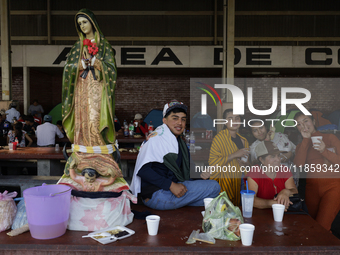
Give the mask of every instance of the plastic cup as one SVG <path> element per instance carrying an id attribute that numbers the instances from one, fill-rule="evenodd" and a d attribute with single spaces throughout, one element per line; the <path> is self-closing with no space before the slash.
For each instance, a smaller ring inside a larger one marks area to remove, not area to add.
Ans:
<path id="1" fill-rule="evenodd" d="M 251 224 L 245 223 L 239 226 L 241 237 L 242 245 L 246 246 L 250 246 L 252 243 L 254 231 L 255 230 L 255 226 Z"/>
<path id="2" fill-rule="evenodd" d="M 60 151 L 60 149 L 59 144 L 56 144 L 55 146 L 55 150 L 56 152 Z"/>
<path id="3" fill-rule="evenodd" d="M 16 150 L 17 148 L 17 142 L 12 143 L 13 145 L 13 150 Z"/>
<path id="4" fill-rule="evenodd" d="M 9 150 L 13 150 L 13 143 L 9 143 Z"/>
<path id="5" fill-rule="evenodd" d="M 242 190 L 241 193 L 242 209 L 242 213 L 244 218 L 250 218 L 252 217 L 253 207 L 255 192 L 251 190 L 248 190 L 248 193 L 247 190 Z"/>
<path id="6" fill-rule="evenodd" d="M 241 159 L 243 162 L 247 162 L 248 160 L 248 155 L 241 157 Z"/>
<path id="7" fill-rule="evenodd" d="M 278 222 L 282 222 L 285 208 L 285 206 L 281 204 L 274 204 L 272 205 L 274 221 Z"/>
<path id="8" fill-rule="evenodd" d="M 206 198 L 205 197 L 204 202 L 205 209 L 207 209 L 210 203 L 213 199 L 214 198 Z"/>
<path id="9" fill-rule="evenodd" d="M 312 138 L 311 136 L 312 142 L 314 147 L 318 147 L 320 143 L 319 139 L 322 140 L 322 136 L 313 136 Z"/>
<path id="10" fill-rule="evenodd" d="M 160 216 L 154 215 L 150 215 L 146 217 L 147 226 L 148 232 L 148 234 L 152 236 L 157 235 L 159 226 L 160 218 Z"/>

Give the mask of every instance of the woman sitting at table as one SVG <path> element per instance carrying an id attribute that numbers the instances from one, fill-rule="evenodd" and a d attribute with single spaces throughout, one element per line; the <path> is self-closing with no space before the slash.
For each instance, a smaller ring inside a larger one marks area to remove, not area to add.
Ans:
<path id="1" fill-rule="evenodd" d="M 261 162 L 261 166 L 256 165 L 252 167 L 247 177 L 249 189 L 255 191 L 254 207 L 260 209 L 271 208 L 272 204 L 282 204 L 286 206 L 286 211 L 291 203 L 289 197 L 294 194 L 299 193 L 295 185 L 292 174 L 287 166 L 281 165 L 280 152 L 276 145 L 269 141 L 262 141 L 256 146 L 255 151 L 259 161 Z"/>
<path id="2" fill-rule="evenodd" d="M 26 131 L 21 130 L 23 129 L 23 125 L 22 122 L 18 121 L 17 121 L 15 125 L 13 126 L 14 130 L 10 130 L 8 133 L 7 139 L 7 143 L 11 143 L 15 142 L 16 137 L 17 138 L 19 143 L 18 146 L 19 147 L 24 147 L 26 146 L 26 142 L 25 139 L 27 139 L 29 143 L 28 143 L 27 147 L 29 147 L 31 146 L 33 142 L 32 140 L 26 132 Z"/>
<path id="3" fill-rule="evenodd" d="M 321 225 L 326 229 L 330 231 L 332 223 L 340 209 L 340 182 L 338 170 L 340 163 L 340 141 L 334 134 L 326 134 L 316 131 L 314 118 L 310 115 L 304 115 L 301 111 L 295 115 L 294 119 L 297 121 L 297 128 L 300 132 L 303 138 L 302 142 L 296 146 L 296 154 L 294 162 L 297 166 L 303 166 L 305 171 L 307 174 L 305 199 L 309 214 Z M 311 138 L 315 136 L 319 136 L 320 145 L 314 147 Z"/>

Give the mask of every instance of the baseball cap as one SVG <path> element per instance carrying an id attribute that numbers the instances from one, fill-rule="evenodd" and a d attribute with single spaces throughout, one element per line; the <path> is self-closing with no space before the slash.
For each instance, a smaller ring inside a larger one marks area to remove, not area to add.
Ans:
<path id="1" fill-rule="evenodd" d="M 45 115 L 44 117 L 44 121 L 52 121 L 52 116 L 50 115 Z"/>
<path id="2" fill-rule="evenodd" d="M 17 103 L 16 102 L 12 102 L 10 105 L 10 107 L 17 107 Z"/>
<path id="3" fill-rule="evenodd" d="M 270 141 L 261 141 L 255 148 L 255 152 L 257 156 L 258 157 L 266 155 L 273 155 L 280 154 L 280 151 L 275 144 Z"/>
<path id="4" fill-rule="evenodd" d="M 142 115 L 138 113 L 137 113 L 134 118 L 135 120 L 139 120 L 143 119 Z"/>
<path id="5" fill-rule="evenodd" d="M 183 109 L 187 114 L 187 106 L 182 103 L 183 102 L 179 102 L 176 100 L 172 100 L 172 101 L 164 105 L 163 112 L 163 117 L 165 117 L 167 113 L 168 113 L 172 110 L 176 108 L 178 108 Z"/>

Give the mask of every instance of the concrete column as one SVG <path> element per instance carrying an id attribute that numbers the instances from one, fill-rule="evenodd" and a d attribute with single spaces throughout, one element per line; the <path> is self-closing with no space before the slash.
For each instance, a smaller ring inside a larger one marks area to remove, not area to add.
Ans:
<path id="1" fill-rule="evenodd" d="M 228 6 L 227 4 L 227 0 L 224 0 L 223 3 L 223 57 L 222 78 L 222 82 L 229 84 L 234 84 L 234 50 L 235 28 L 235 0 L 228 0 Z M 232 108 L 232 96 L 229 90 L 222 89 L 222 96 L 223 104 L 222 106 L 218 105 L 217 110 L 217 117 L 222 119 L 224 110 L 228 108 Z M 217 132 L 221 131 L 223 127 L 222 125 L 217 125 Z"/>
<path id="2" fill-rule="evenodd" d="M 24 66 L 23 69 L 23 85 L 24 103 L 24 114 L 28 115 L 28 109 L 30 105 L 30 68 L 26 66 Z"/>
<path id="3" fill-rule="evenodd" d="M 227 83 L 230 84 L 234 84 L 234 56 L 235 26 L 235 0 L 228 0 L 228 8 L 227 35 Z M 233 102 L 232 97 L 230 92 L 228 89 L 227 94 L 227 102 Z"/>
<path id="4" fill-rule="evenodd" d="M 11 62 L 11 49 L 10 26 L 10 15 L 9 0 L 1 0 L 1 61 L 2 83 L 2 100 L 11 100 L 11 88 L 12 80 L 11 82 L 12 77 Z"/>

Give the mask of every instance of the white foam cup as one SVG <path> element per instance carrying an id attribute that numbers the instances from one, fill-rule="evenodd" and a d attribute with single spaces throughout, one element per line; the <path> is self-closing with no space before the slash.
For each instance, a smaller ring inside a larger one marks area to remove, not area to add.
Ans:
<path id="1" fill-rule="evenodd" d="M 13 150 L 13 143 L 9 143 L 8 146 L 9 144 L 9 150 Z"/>
<path id="2" fill-rule="evenodd" d="M 243 162 L 247 162 L 248 160 L 248 155 L 241 157 L 241 159 Z"/>
<path id="3" fill-rule="evenodd" d="M 250 246 L 252 244 L 253 236 L 255 228 L 256 227 L 252 224 L 244 223 L 239 226 L 241 237 L 242 245 L 246 246 Z"/>
<path id="4" fill-rule="evenodd" d="M 204 202 L 205 209 L 207 209 L 210 203 L 213 199 L 214 198 L 206 198 L 205 197 Z"/>
<path id="5" fill-rule="evenodd" d="M 314 146 L 318 147 L 320 143 L 319 139 L 320 140 L 322 140 L 322 136 L 315 136 L 311 137 L 313 145 Z"/>
<path id="6" fill-rule="evenodd" d="M 150 215 L 146 217 L 147 226 L 148 232 L 148 234 L 152 236 L 157 235 L 159 226 L 160 218 L 160 216 L 156 215 Z"/>
<path id="7" fill-rule="evenodd" d="M 285 206 L 281 204 L 274 204 L 272 205 L 274 221 L 278 222 L 282 222 L 285 208 Z"/>

